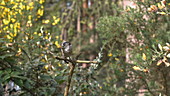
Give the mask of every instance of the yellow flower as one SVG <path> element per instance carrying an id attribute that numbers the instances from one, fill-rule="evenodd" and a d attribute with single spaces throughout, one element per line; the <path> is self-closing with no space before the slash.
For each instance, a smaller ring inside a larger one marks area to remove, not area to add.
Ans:
<path id="1" fill-rule="evenodd" d="M 4 1 L 5 0 L 2 0 L 0 4 L 1 5 L 6 5 Z"/>
<path id="2" fill-rule="evenodd" d="M 10 10 L 9 15 L 13 15 L 13 16 L 17 14 L 15 13 L 17 12 L 11 11 Z"/>
<path id="3" fill-rule="evenodd" d="M 32 18 L 32 16 L 30 14 L 28 17 L 28 20 L 31 20 Z"/>
<path id="4" fill-rule="evenodd" d="M 43 16 L 44 10 L 42 9 L 38 9 L 37 14 L 37 15 L 42 16 Z"/>
<path id="5" fill-rule="evenodd" d="M 15 24 L 14 27 L 14 32 L 17 33 L 17 28 Z"/>
<path id="6" fill-rule="evenodd" d="M 42 4 L 46 1 L 44 0 L 39 0 L 39 3 Z"/>
<path id="7" fill-rule="evenodd" d="M 109 58 L 110 57 L 114 55 L 111 53 L 108 54 Z"/>
<path id="8" fill-rule="evenodd" d="M 7 35 L 7 39 L 9 39 L 9 40 L 13 38 L 9 35 Z"/>
<path id="9" fill-rule="evenodd" d="M 38 36 L 42 36 L 41 32 L 40 34 L 39 32 Z"/>
<path id="10" fill-rule="evenodd" d="M 50 66 L 46 65 L 44 67 L 47 71 L 49 67 Z"/>
<path id="11" fill-rule="evenodd" d="M 56 36 L 56 39 L 60 38 L 58 37 L 60 36 Z"/>
<path id="12" fill-rule="evenodd" d="M 116 61 L 119 61 L 119 58 L 115 58 Z"/>
<path id="13" fill-rule="evenodd" d="M 42 56 L 44 56 L 44 54 L 39 54 Z"/>
<path id="14" fill-rule="evenodd" d="M 36 35 L 38 33 L 36 32 L 32 33 Z"/>
<path id="15" fill-rule="evenodd" d="M 11 18 L 12 23 L 14 23 L 16 20 L 17 19 Z"/>
<path id="16" fill-rule="evenodd" d="M 25 4 L 24 6 L 21 2 L 19 6 L 19 7 L 21 10 L 25 9 Z"/>
<path id="17" fill-rule="evenodd" d="M 13 28 L 14 27 L 13 24 L 10 24 L 10 28 Z"/>
<path id="18" fill-rule="evenodd" d="M 49 20 L 42 20 L 42 23 L 47 24 L 51 21 Z"/>
<path id="19" fill-rule="evenodd" d="M 7 26 L 2 29 L 5 31 L 10 27 Z"/>
<path id="20" fill-rule="evenodd" d="M 57 25 L 54 23 L 52 23 L 52 25 Z"/>
<path id="21" fill-rule="evenodd" d="M 59 62 L 58 65 L 60 68 L 62 66 Z"/>
<path id="22" fill-rule="evenodd" d="M 10 4 L 15 4 L 14 0 L 10 0 Z"/>
<path id="23" fill-rule="evenodd" d="M 29 10 L 30 8 L 31 7 L 26 5 L 26 10 Z"/>
<path id="24" fill-rule="evenodd" d="M 133 69 L 136 70 L 141 70 L 141 68 L 137 66 L 133 66 Z"/>
<path id="25" fill-rule="evenodd" d="M 41 9 L 44 9 L 44 6 L 41 6 Z"/>
<path id="26" fill-rule="evenodd" d="M 14 3 L 16 4 L 11 8 L 13 9 L 17 9 L 18 5 L 18 3 Z"/>
<path id="27" fill-rule="evenodd" d="M 55 41 L 55 46 L 56 44 L 57 48 L 61 48 L 60 43 L 59 45 L 58 41 Z"/>
<path id="28" fill-rule="evenodd" d="M 28 5 L 31 7 L 34 6 L 34 2 L 30 2 Z"/>
<path id="29" fill-rule="evenodd" d="M 56 19 L 56 16 L 53 16 L 53 19 Z"/>
<path id="30" fill-rule="evenodd" d="M 19 14 L 23 15 L 22 14 L 22 10 L 20 10 L 22 9 L 18 10 Z"/>
<path id="31" fill-rule="evenodd" d="M 27 5 L 25 5 L 26 10 L 32 10 L 34 7 L 34 2 L 31 2 Z"/>
<path id="32" fill-rule="evenodd" d="M 4 12 L 10 12 L 10 9 L 5 7 Z"/>
<path id="33" fill-rule="evenodd" d="M 48 36 L 46 36 L 45 39 L 48 39 Z"/>
<path id="34" fill-rule="evenodd" d="M 16 24 L 17 28 L 20 28 L 20 23 L 17 22 Z"/>
<path id="35" fill-rule="evenodd" d="M 7 25 L 10 23 L 10 20 L 4 19 L 3 18 L 3 22 L 6 26 Z"/>
<path id="36" fill-rule="evenodd" d="M 60 20 L 60 18 L 59 18 L 55 20 L 54 21 L 52 24 L 53 25 L 59 24 L 58 23 Z"/>
<path id="37" fill-rule="evenodd" d="M 28 22 L 27 20 L 27 25 L 25 26 L 31 27 L 32 25 L 32 23 L 30 19 Z"/>
<path id="38" fill-rule="evenodd" d="M 41 59 L 42 62 L 46 62 L 46 60 L 45 59 Z"/>

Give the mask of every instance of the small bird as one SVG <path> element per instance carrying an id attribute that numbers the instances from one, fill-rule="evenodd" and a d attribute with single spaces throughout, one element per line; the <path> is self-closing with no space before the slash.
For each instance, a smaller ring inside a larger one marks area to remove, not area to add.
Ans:
<path id="1" fill-rule="evenodd" d="M 62 45 L 61 50 L 62 54 L 65 59 L 72 59 L 70 57 L 72 54 L 72 44 L 69 42 L 66 41 L 62 42 L 62 43 L 61 47 Z M 69 62 L 65 60 L 66 64 L 67 63 Z"/>

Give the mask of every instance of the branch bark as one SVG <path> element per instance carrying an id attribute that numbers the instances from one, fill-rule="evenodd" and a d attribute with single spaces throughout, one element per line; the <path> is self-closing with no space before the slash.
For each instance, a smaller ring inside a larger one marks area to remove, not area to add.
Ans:
<path id="1" fill-rule="evenodd" d="M 64 58 L 58 57 L 54 57 L 59 60 L 64 60 L 69 62 L 73 64 L 76 63 L 99 63 L 97 61 L 93 61 L 81 60 L 72 60 Z"/>
<path id="2" fill-rule="evenodd" d="M 74 72 L 75 66 L 77 64 L 73 63 L 72 63 L 70 67 L 70 70 L 67 82 L 67 85 L 65 89 L 64 96 L 68 96 L 69 91 L 71 83 L 72 77 Z"/>
<path id="3" fill-rule="evenodd" d="M 70 62 L 70 66 L 71 64 L 69 74 L 67 81 L 67 84 L 65 89 L 64 96 L 68 96 L 71 83 L 72 78 L 76 64 L 77 63 L 99 63 L 96 61 L 90 61 L 80 60 L 76 60 L 66 59 L 68 58 L 55 57 L 56 59 L 61 60 L 67 61 Z"/>

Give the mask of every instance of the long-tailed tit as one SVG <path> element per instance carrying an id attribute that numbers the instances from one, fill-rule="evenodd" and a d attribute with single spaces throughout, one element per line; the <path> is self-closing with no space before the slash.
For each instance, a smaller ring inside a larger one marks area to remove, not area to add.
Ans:
<path id="1" fill-rule="evenodd" d="M 61 50 L 62 54 L 65 59 L 72 59 L 70 57 L 72 53 L 72 46 L 70 42 L 64 41 L 63 43 L 62 41 L 62 46 Z M 64 62 L 69 63 L 67 61 Z"/>

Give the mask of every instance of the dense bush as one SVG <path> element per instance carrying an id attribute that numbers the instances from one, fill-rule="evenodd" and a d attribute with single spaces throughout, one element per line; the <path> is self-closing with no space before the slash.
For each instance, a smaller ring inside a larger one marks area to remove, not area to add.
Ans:
<path id="1" fill-rule="evenodd" d="M 39 95 L 43 94 L 48 96 L 54 94 L 62 94 L 61 87 L 56 87 L 63 83 L 65 79 L 60 77 L 63 73 L 58 70 L 62 70 L 60 61 L 55 60 L 53 56 L 48 53 L 53 52 L 58 53 L 60 45 L 59 46 L 60 38 L 59 33 L 55 32 L 54 34 L 53 30 L 57 28 L 53 25 L 55 25 L 59 22 L 59 18 L 55 16 L 51 16 L 51 19 L 45 19 L 44 14 L 44 0 L 39 0 L 31 2 L 27 1 L 19 0 L 2 0 L 0 8 L 2 14 L 0 15 L 1 21 L 0 36 L 1 44 L 0 49 L 1 47 L 1 54 L 0 58 L 1 62 L 0 69 L 1 83 L 4 88 L 4 93 L 6 90 L 10 94 L 16 90 L 20 92 L 16 94 L 35 95 Z M 18 89 L 10 88 L 11 85 L 7 86 L 8 82 L 14 82 L 20 88 Z M 54 26 L 50 29 L 46 27 Z M 7 92 L 3 94 L 8 94 Z"/>
<path id="2" fill-rule="evenodd" d="M 116 94 L 118 96 L 126 94 L 131 96 L 138 94 L 153 95 L 151 96 L 160 95 L 166 95 L 170 94 L 169 89 L 170 86 L 168 82 L 169 74 L 168 72 L 169 68 L 169 54 L 169 43 L 165 44 L 165 43 L 170 41 L 169 37 L 170 35 L 169 24 L 170 26 L 168 12 L 169 7 L 167 3 L 163 1 L 156 3 L 148 1 L 142 2 L 142 1 L 137 3 L 136 8 L 129 7 L 125 10 L 119 10 L 121 15 L 117 16 L 107 16 L 100 18 L 97 28 L 101 35 L 100 36 L 102 40 L 104 48 L 108 53 L 109 59 L 101 70 L 100 74 L 107 74 L 103 77 L 106 79 L 102 82 L 104 87 L 102 88 L 105 93 L 102 94 L 114 95 Z M 156 5 L 150 5 L 151 3 Z M 163 48 L 161 44 L 165 46 Z"/>

